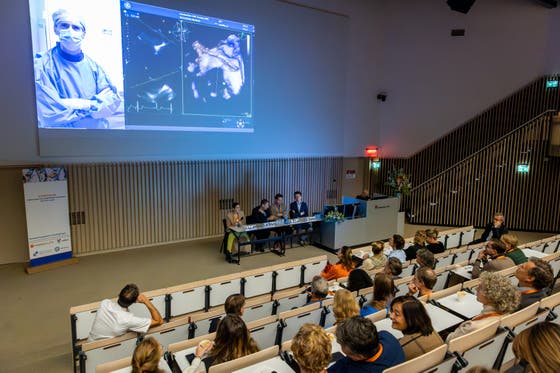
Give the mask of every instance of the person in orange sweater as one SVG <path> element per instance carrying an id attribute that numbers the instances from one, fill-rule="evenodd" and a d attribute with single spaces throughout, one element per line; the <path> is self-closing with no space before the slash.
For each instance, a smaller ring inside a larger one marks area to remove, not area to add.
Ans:
<path id="1" fill-rule="evenodd" d="M 338 251 L 337 255 L 339 260 L 335 265 L 328 263 L 327 264 L 320 275 L 329 281 L 338 278 L 347 277 L 352 269 L 354 269 L 354 264 L 352 260 L 352 251 L 350 247 L 344 246 Z"/>

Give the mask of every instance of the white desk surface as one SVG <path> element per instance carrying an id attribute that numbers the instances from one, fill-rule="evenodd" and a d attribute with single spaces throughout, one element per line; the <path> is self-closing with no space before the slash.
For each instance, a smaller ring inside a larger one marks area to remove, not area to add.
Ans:
<path id="1" fill-rule="evenodd" d="M 549 254 L 537 251 L 538 250 L 528 249 L 522 249 L 522 251 L 528 259 L 529 258 L 531 257 L 542 258 L 547 256 L 551 254 Z"/>
<path id="2" fill-rule="evenodd" d="M 467 266 L 460 267 L 452 270 L 452 272 L 464 278 L 469 280 L 472 279 L 472 265 L 465 265 Z"/>
<path id="3" fill-rule="evenodd" d="M 281 373 L 294 373 L 294 370 L 285 362 L 278 356 L 267 360 L 238 370 L 233 371 L 232 373 L 270 373 L 274 372 Z"/>
<path id="4" fill-rule="evenodd" d="M 361 250 L 359 251 L 355 251 L 353 252 L 353 256 L 355 256 L 361 259 L 363 259 L 363 256 L 366 254 L 368 254 L 370 258 L 373 256 L 373 252 L 371 251 L 367 251 Z"/>
<path id="5" fill-rule="evenodd" d="M 432 322 L 434 328 L 438 333 L 446 329 L 459 324 L 463 322 L 464 320 L 454 315 L 449 312 L 430 303 L 426 303 L 425 306 L 428 313 Z"/>
<path id="6" fill-rule="evenodd" d="M 181 370 L 182 371 L 183 371 L 190 366 L 190 364 L 186 358 L 186 356 L 192 353 L 195 353 L 197 346 L 195 346 L 190 348 L 176 352 L 174 353 L 175 359 Z"/>
<path id="7" fill-rule="evenodd" d="M 436 300 L 439 303 L 443 306 L 452 310 L 460 314 L 469 319 L 473 318 L 475 316 L 479 315 L 482 311 L 483 305 L 479 302 L 477 300 L 475 295 L 468 292 L 464 292 L 466 293 L 460 301 L 457 294 L 452 294 L 446 297 Z"/>

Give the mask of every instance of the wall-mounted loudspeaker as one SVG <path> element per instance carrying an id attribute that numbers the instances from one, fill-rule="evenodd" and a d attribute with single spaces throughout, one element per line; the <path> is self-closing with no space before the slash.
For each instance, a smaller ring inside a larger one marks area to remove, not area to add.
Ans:
<path id="1" fill-rule="evenodd" d="M 448 5 L 452 10 L 456 11 L 467 14 L 476 0 L 447 0 Z"/>

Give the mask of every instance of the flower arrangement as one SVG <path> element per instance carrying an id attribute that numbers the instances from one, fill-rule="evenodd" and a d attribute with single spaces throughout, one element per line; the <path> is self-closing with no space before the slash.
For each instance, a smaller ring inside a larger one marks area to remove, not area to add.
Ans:
<path id="1" fill-rule="evenodd" d="M 328 222 L 334 222 L 338 223 L 344 221 L 344 215 L 336 209 L 329 211 L 325 216 L 325 221 Z"/>
<path id="2" fill-rule="evenodd" d="M 410 180 L 410 176 L 405 173 L 403 168 L 397 170 L 394 166 L 391 171 L 388 172 L 388 178 L 386 183 L 385 181 L 385 185 L 389 187 L 397 196 L 401 194 L 408 195 L 412 187 L 412 183 Z"/>

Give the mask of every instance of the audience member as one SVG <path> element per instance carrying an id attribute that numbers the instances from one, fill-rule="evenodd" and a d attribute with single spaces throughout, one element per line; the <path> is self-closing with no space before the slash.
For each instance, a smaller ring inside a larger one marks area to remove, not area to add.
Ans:
<path id="1" fill-rule="evenodd" d="M 379 268 L 383 267 L 387 261 L 387 257 L 383 254 L 384 246 L 383 241 L 376 241 L 371 244 L 373 255 L 372 257 L 369 257 L 369 254 L 365 254 L 362 259 L 363 259 L 362 268 L 367 271 L 370 271 Z"/>
<path id="2" fill-rule="evenodd" d="M 495 272 L 483 272 L 480 276 L 480 281 L 476 292 L 477 300 L 484 306 L 481 314 L 468 321 L 463 322 L 456 330 L 447 336 L 448 341 L 467 334 L 483 327 L 499 319 L 504 315 L 513 312 L 519 308 L 520 294 L 508 279 Z"/>
<path id="3" fill-rule="evenodd" d="M 546 296 L 548 291 L 554 280 L 553 270 L 550 264 L 542 259 L 534 258 L 530 258 L 529 261 L 518 266 L 515 275 L 519 281 L 518 285 L 521 295 L 520 308 L 524 308 L 534 303 L 539 301 Z"/>
<path id="4" fill-rule="evenodd" d="M 374 282 L 373 297 L 370 303 L 365 305 L 360 311 L 360 316 L 366 316 L 385 309 L 386 311 L 394 294 L 394 283 L 390 275 L 387 275 L 383 273 L 380 273 L 375 276 Z"/>
<path id="5" fill-rule="evenodd" d="M 435 285 L 437 281 L 437 276 L 434 270 L 430 268 L 426 267 L 421 267 L 416 270 L 415 274 L 412 280 L 408 285 L 409 290 L 408 295 L 413 296 L 417 295 L 418 297 L 425 296 L 425 294 L 429 298 Z"/>
<path id="6" fill-rule="evenodd" d="M 528 259 L 525 255 L 522 250 L 518 248 L 518 240 L 517 236 L 513 233 L 507 233 L 500 236 L 500 241 L 505 245 L 506 249 L 506 256 L 513 260 L 516 266 L 523 263 L 527 263 Z"/>
<path id="7" fill-rule="evenodd" d="M 275 221 L 278 220 L 282 220 L 288 216 L 286 208 L 283 202 L 283 195 L 279 193 L 275 195 L 274 200 L 270 208 L 270 212 L 271 220 Z M 286 234 L 290 234 L 293 229 L 288 226 L 284 226 L 279 228 L 275 228 L 274 231 L 278 236 L 282 236 Z M 285 250 L 285 240 L 281 240 L 274 243 L 274 249 L 281 250 L 276 254 L 284 254 Z"/>
<path id="8" fill-rule="evenodd" d="M 404 249 L 405 241 L 403 237 L 399 235 L 395 234 L 389 240 L 389 244 L 393 250 L 389 253 L 388 258 L 396 257 L 398 259 L 403 263 L 406 261 L 406 254 L 403 249 Z"/>
<path id="9" fill-rule="evenodd" d="M 227 297 L 224 304 L 224 309 L 227 314 L 233 314 L 243 316 L 245 303 L 246 299 L 242 294 L 232 294 Z"/>
<path id="10" fill-rule="evenodd" d="M 384 268 L 384 273 L 389 275 L 391 276 L 393 280 L 400 279 L 400 275 L 402 274 L 402 264 L 400 260 L 396 258 L 392 257 L 394 258 L 388 258 Z"/>
<path id="11" fill-rule="evenodd" d="M 428 352 L 444 344 L 444 342 L 437 332 L 433 328 L 431 320 L 423 304 L 417 299 L 411 296 L 401 296 L 394 299 L 391 304 L 390 311 L 390 318 L 392 322 L 392 328 L 401 331 L 404 335 L 399 341 L 407 360 L 411 360 Z"/>
<path id="12" fill-rule="evenodd" d="M 330 363 L 331 357 L 331 341 L 324 329 L 317 325 L 306 323 L 299 330 L 292 340 L 291 349 L 295 359 L 299 366 L 301 373 L 322 373 Z"/>
<path id="13" fill-rule="evenodd" d="M 420 267 L 427 267 L 432 269 L 435 267 L 435 263 L 436 261 L 433 253 L 426 248 L 422 249 L 420 249 L 416 254 L 416 262 L 419 268 Z"/>
<path id="14" fill-rule="evenodd" d="M 492 239 L 486 243 L 485 249 L 481 251 L 473 264 L 472 273 L 472 278 L 475 279 L 479 277 L 482 272 L 494 272 L 513 267 L 515 264 L 512 260 L 505 255 L 506 249 L 503 243 L 497 239 Z"/>
<path id="15" fill-rule="evenodd" d="M 504 234 L 509 233 L 505 225 L 505 218 L 502 212 L 496 212 L 493 217 L 493 222 L 487 224 L 484 231 L 479 239 L 473 240 L 470 244 L 474 244 L 488 241 L 492 239 L 499 239 Z"/>
<path id="16" fill-rule="evenodd" d="M 309 212 L 307 204 L 303 201 L 302 194 L 299 190 L 294 193 L 294 201 L 290 205 L 289 217 L 292 219 L 297 218 L 309 217 Z M 308 222 L 303 224 L 299 224 L 294 227 L 299 238 L 300 245 L 304 245 L 309 243 L 307 235 L 303 234 L 303 233 L 312 231 L 312 227 Z"/>
<path id="17" fill-rule="evenodd" d="M 416 258 L 417 256 L 417 251 L 423 248 L 425 248 L 426 237 L 426 233 L 422 230 L 417 230 L 414 237 L 413 245 L 408 247 L 405 251 L 406 255 L 406 260 L 412 260 Z"/>
<path id="18" fill-rule="evenodd" d="M 351 248 L 347 246 L 343 246 L 337 253 L 337 256 L 339 260 L 335 265 L 328 263 L 327 264 L 321 273 L 321 275 L 329 281 L 338 278 L 347 277 L 352 269 L 354 268 L 354 264 L 352 258 L 352 252 Z"/>
<path id="19" fill-rule="evenodd" d="M 232 314 L 240 316 L 243 316 L 245 303 L 246 299 L 242 294 L 232 294 L 227 297 L 224 304 L 224 309 L 226 314 Z M 209 327 L 208 333 L 212 333 L 216 331 L 219 323 L 221 320 L 220 316 L 212 319 Z"/>
<path id="20" fill-rule="evenodd" d="M 163 367 L 160 367 L 160 363 L 163 352 L 161 345 L 154 337 L 147 337 L 140 343 L 136 347 L 133 353 L 131 364 L 131 373 L 162 373 L 169 372 L 169 368 L 166 368 L 167 363 L 163 362 Z"/>
<path id="21" fill-rule="evenodd" d="M 357 316 L 346 320 L 337 326 L 336 333 L 337 342 L 341 345 L 342 351 L 346 356 L 327 369 L 327 373 L 349 373 L 358 372 L 379 373 L 388 368 L 403 363 L 405 359 L 404 353 L 397 339 L 387 331 L 381 331 L 378 333 L 376 328 L 372 321 L 366 318 Z"/>
<path id="22" fill-rule="evenodd" d="M 560 372 L 560 325 L 548 322 L 543 322 L 536 324 L 530 328 L 526 329 L 518 334 L 513 341 L 513 351 L 517 359 L 524 368 L 523 372 L 542 373 L 556 373 Z"/>
<path id="23" fill-rule="evenodd" d="M 442 242 L 438 241 L 438 237 L 439 233 L 436 229 L 428 229 L 425 231 L 426 235 L 426 248 L 434 254 L 436 254 L 445 252 L 445 248 Z"/>
<path id="24" fill-rule="evenodd" d="M 323 300 L 328 294 L 328 283 L 326 279 L 321 276 L 317 275 L 313 277 L 309 291 L 308 298 L 308 303 L 312 303 Z"/>
<path id="25" fill-rule="evenodd" d="M 103 300 L 96 314 L 89 336 L 90 341 L 115 337 L 124 334 L 129 330 L 134 332 L 145 333 L 151 327 L 158 326 L 164 322 L 159 312 L 145 295 L 140 293 L 138 287 L 134 284 L 127 284 L 121 291 L 116 303 L 108 299 Z M 150 313 L 151 318 L 144 318 L 135 316 L 127 309 L 134 303 L 141 303 L 145 305 Z"/>
<path id="26" fill-rule="evenodd" d="M 257 345 L 251 336 L 244 322 L 239 315 L 232 314 L 228 314 L 219 322 L 215 338 L 213 344 L 203 340 L 199 345 L 195 353 L 195 357 L 190 367 L 182 373 L 205 372 L 210 366 L 215 365 L 249 355 L 258 351 L 259 349 Z"/>
<path id="27" fill-rule="evenodd" d="M 362 269 L 358 268 L 351 271 L 348 277 L 348 282 L 346 286 L 346 289 L 352 292 L 356 291 L 373 286 L 373 282 L 369 274 Z"/>
<path id="28" fill-rule="evenodd" d="M 238 249 L 238 241 L 245 242 L 250 241 L 247 233 L 243 232 L 236 235 L 231 231 L 230 227 L 238 227 L 245 223 L 245 216 L 243 210 L 238 202 L 234 202 L 232 206 L 232 210 L 226 214 L 226 223 L 229 233 L 227 241 L 227 251 L 233 254 L 237 253 Z M 243 251 L 250 252 L 250 247 L 248 247 Z"/>
<path id="29" fill-rule="evenodd" d="M 353 294 L 349 291 L 345 289 L 340 289 L 335 292 L 333 304 L 333 311 L 336 321 L 337 325 L 344 320 L 360 314 L 360 308 L 358 303 L 356 299 Z"/>
<path id="30" fill-rule="evenodd" d="M 490 368 L 483 366 L 474 366 L 470 368 L 464 373 L 498 373 L 500 372 L 492 368 Z"/>

